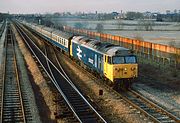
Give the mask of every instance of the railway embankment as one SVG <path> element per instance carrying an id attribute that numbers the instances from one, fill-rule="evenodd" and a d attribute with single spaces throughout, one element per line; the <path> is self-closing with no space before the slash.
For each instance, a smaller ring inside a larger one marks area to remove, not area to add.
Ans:
<path id="1" fill-rule="evenodd" d="M 34 98 L 36 99 L 34 99 L 36 103 L 37 107 L 38 114 L 40 117 L 41 122 L 55 122 L 55 119 L 54 114 L 55 108 L 53 100 L 53 94 L 48 86 L 46 81 L 38 67 L 38 66 L 34 60 L 31 54 L 27 48 L 26 47 L 23 41 L 15 28 L 14 29 L 15 34 L 18 44 L 18 45 L 21 51 L 22 55 L 21 57 L 25 60 L 25 63 L 27 68 L 26 73 L 27 71 L 28 76 L 25 77 L 29 78 L 30 85 L 33 90 Z"/>
<path id="2" fill-rule="evenodd" d="M 65 69 L 67 73 L 70 77 L 72 79 L 76 82 L 77 82 L 76 85 L 87 95 L 98 105 L 108 118 L 109 121 L 115 123 L 124 122 L 143 123 L 147 121 L 148 120 L 144 117 L 145 118 L 141 118 L 138 111 L 130 106 L 125 102 L 105 88 L 100 84 L 98 84 L 98 80 L 95 81 L 95 80 L 88 76 L 87 77 L 87 73 L 83 72 L 81 68 L 80 70 L 73 62 L 69 60 L 69 58 L 63 56 L 62 54 L 58 53 L 59 54 L 59 58 L 62 65 Z M 99 95 L 99 90 L 103 90 L 103 95 Z"/>
<path id="3" fill-rule="evenodd" d="M 23 90 L 26 94 L 27 96 L 25 97 L 28 101 L 30 113 L 32 116 L 32 120 L 33 118 L 32 122 L 37 122 L 41 123 L 41 121 L 39 115 L 39 111 L 38 111 L 35 99 L 35 96 L 33 91 L 32 86 L 30 82 L 30 77 L 28 76 L 28 72 L 25 61 L 24 62 L 24 58 L 19 46 L 19 42 L 17 41 L 19 41 L 17 36 L 18 36 L 16 31 L 14 27 L 12 26 L 14 25 L 10 25 L 13 27 L 13 31 L 15 35 L 16 40 L 18 45 L 16 45 L 15 51 L 16 53 L 17 65 L 19 69 L 20 76 L 19 76 L 21 80 L 21 84 L 23 88 Z"/>

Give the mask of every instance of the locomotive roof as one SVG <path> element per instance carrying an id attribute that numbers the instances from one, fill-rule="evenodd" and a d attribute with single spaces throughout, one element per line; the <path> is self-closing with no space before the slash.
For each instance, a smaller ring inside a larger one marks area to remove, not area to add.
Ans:
<path id="1" fill-rule="evenodd" d="M 73 39 L 74 40 L 79 43 L 82 44 L 83 44 L 97 50 L 110 56 L 119 55 L 126 55 L 131 53 L 132 54 L 129 49 L 122 47 L 120 47 L 120 46 L 105 42 L 102 42 L 98 40 L 88 38 L 84 36 L 74 36 Z"/>

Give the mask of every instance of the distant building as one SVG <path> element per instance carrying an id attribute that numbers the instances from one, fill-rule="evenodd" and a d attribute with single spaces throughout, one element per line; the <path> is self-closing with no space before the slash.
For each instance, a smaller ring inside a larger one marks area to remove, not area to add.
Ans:
<path id="1" fill-rule="evenodd" d="M 149 19 L 153 18 L 152 17 L 152 13 L 147 11 L 148 12 L 143 13 L 143 16 Z"/>
<path id="2" fill-rule="evenodd" d="M 113 18 L 116 19 L 125 19 L 126 18 L 126 14 L 124 13 L 119 13 L 118 15 Z"/>
<path id="3" fill-rule="evenodd" d="M 116 16 L 120 13 L 116 12 L 113 12 L 111 14 L 114 16 Z"/>
<path id="4" fill-rule="evenodd" d="M 166 10 L 166 14 L 170 14 L 172 12 L 170 10 Z"/>

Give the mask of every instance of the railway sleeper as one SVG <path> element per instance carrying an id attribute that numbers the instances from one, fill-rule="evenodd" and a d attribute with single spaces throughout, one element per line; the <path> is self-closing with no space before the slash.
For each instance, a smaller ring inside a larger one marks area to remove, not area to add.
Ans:
<path id="1" fill-rule="evenodd" d="M 79 102 L 74 103 L 73 101 L 73 103 L 74 107 L 80 109 L 89 109 L 89 107 L 86 103 L 82 102 L 77 103 Z"/>
<path id="2" fill-rule="evenodd" d="M 73 103 L 71 104 L 78 106 L 78 105 L 83 106 L 88 105 L 86 103 L 81 100 L 73 100 L 69 102 Z"/>
<path id="3" fill-rule="evenodd" d="M 70 96 L 69 101 L 74 103 L 79 102 L 85 103 L 84 102 L 81 98 L 77 97 L 71 97 Z"/>
<path id="4" fill-rule="evenodd" d="M 29 113 L 26 113 L 25 117 L 29 119 L 32 119 L 32 115 L 28 112 Z"/>
<path id="5" fill-rule="evenodd" d="M 10 105 L 5 104 L 3 109 L 5 108 L 9 109 L 8 108 L 12 109 L 16 109 L 22 107 L 20 106 L 22 105 L 18 104 L 14 103 L 16 104 L 8 104 Z"/>
<path id="6" fill-rule="evenodd" d="M 14 113 L 11 112 L 7 113 L 6 111 L 3 115 L 3 117 L 7 117 L 12 116 L 12 113 L 14 117 L 15 116 L 22 115 L 22 112 L 12 112 Z"/>
<path id="7" fill-rule="evenodd" d="M 17 96 L 19 95 L 18 92 L 15 91 L 15 92 L 10 91 L 12 92 L 8 92 L 4 95 L 7 96 L 14 96 L 12 97 Z"/>
<path id="8" fill-rule="evenodd" d="M 84 102 L 84 100 L 78 96 L 67 96 L 69 97 L 69 101 L 70 100 L 73 102 Z"/>
<path id="9" fill-rule="evenodd" d="M 70 93 L 75 94 L 77 94 L 72 90 L 68 89 L 64 89 L 62 90 L 68 94 L 72 94 Z"/>
<path id="10" fill-rule="evenodd" d="M 149 113 L 154 114 L 155 110 L 153 109 L 148 108 L 144 108 L 143 110 Z"/>
<path id="11" fill-rule="evenodd" d="M 22 114 L 18 115 L 10 115 L 4 116 L 3 114 L 3 119 L 13 118 L 18 119 L 23 118 Z"/>
<path id="12" fill-rule="evenodd" d="M 7 95 L 14 96 L 14 95 L 18 96 L 18 91 L 11 91 L 13 90 L 10 91 L 5 93 L 5 95 Z M 10 87 L 9 89 L 11 89 Z"/>
<path id="13" fill-rule="evenodd" d="M 18 103 L 20 99 L 17 97 L 8 97 L 7 99 L 7 96 L 4 100 L 4 105 L 6 103 L 10 103 L 15 104 L 13 103 Z"/>
<path id="14" fill-rule="evenodd" d="M 69 110 L 69 108 L 65 105 L 61 105 L 63 106 L 59 106 L 64 110 Z"/>
<path id="15" fill-rule="evenodd" d="M 88 111 L 89 107 L 87 105 L 83 105 L 79 104 L 80 105 L 74 105 L 74 106 L 78 111 L 82 110 L 83 112 L 84 110 Z"/>
<path id="16" fill-rule="evenodd" d="M 58 116 L 65 117 L 70 117 L 74 114 L 70 113 L 70 111 L 62 111 L 62 112 L 58 114 Z"/>
<path id="17" fill-rule="evenodd" d="M 15 114 L 18 113 L 16 114 L 22 113 L 22 110 L 20 109 L 15 109 L 17 110 L 12 109 L 14 110 L 10 109 L 8 110 L 3 110 L 3 114 L 4 112 L 3 116 L 5 114 L 13 114 L 11 113 Z"/>
<path id="18" fill-rule="evenodd" d="M 162 116 L 157 118 L 159 120 L 168 120 L 170 118 L 167 116 Z"/>
<path id="19" fill-rule="evenodd" d="M 84 109 L 80 108 L 82 109 L 77 109 L 76 111 L 81 114 L 83 115 L 84 114 L 85 115 L 95 113 L 90 110 L 85 108 Z"/>
<path id="20" fill-rule="evenodd" d="M 3 113 L 5 114 L 14 113 L 18 113 L 23 111 L 19 108 L 20 109 L 15 108 L 17 109 L 7 109 L 3 110 Z"/>
<path id="21" fill-rule="evenodd" d="M 95 122 L 93 121 L 97 121 L 97 118 L 95 116 L 89 115 L 84 115 L 79 117 L 83 120 L 81 121 L 85 120 L 85 122 L 90 123 Z"/>
<path id="22" fill-rule="evenodd" d="M 23 120 L 21 119 L 5 119 L 2 121 L 10 123 L 11 121 L 11 123 L 16 122 L 23 122 Z"/>
<path id="23" fill-rule="evenodd" d="M 67 95 L 71 97 L 76 97 L 81 98 L 77 96 L 80 96 L 76 93 L 72 93 L 66 92 Z"/>
<path id="24" fill-rule="evenodd" d="M 138 107 L 145 109 L 146 108 L 149 108 L 145 105 L 143 104 Z"/>
<path id="25" fill-rule="evenodd" d="M 177 123 L 173 120 L 167 120 L 165 121 L 161 121 L 161 123 Z"/>

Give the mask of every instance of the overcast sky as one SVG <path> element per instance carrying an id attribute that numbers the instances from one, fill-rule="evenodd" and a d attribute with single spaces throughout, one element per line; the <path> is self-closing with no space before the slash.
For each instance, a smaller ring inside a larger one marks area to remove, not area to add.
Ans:
<path id="1" fill-rule="evenodd" d="M 180 10 L 180 0 L 0 0 L 0 12 L 4 12 L 17 13 L 43 13 L 50 12 L 48 13 L 59 12 L 76 12 L 80 11 L 89 12 L 96 12 L 94 11 L 103 12 L 111 12 L 115 11 L 120 12 L 121 10 L 126 11 L 138 11 L 143 12 L 147 11 L 156 12 L 160 12 L 165 13 L 166 10 L 170 10 L 172 11 L 175 9 Z"/>

